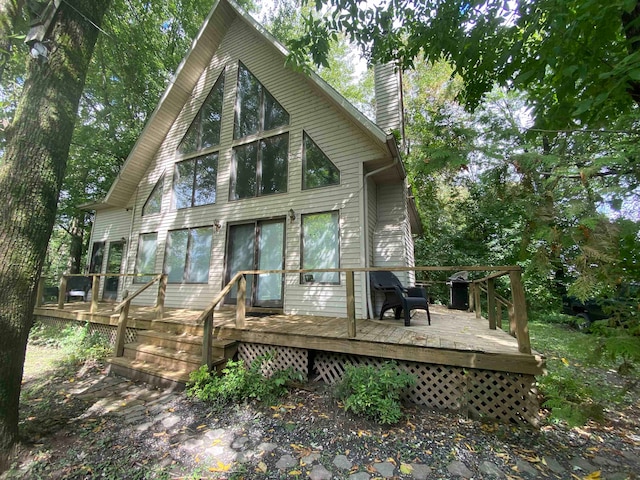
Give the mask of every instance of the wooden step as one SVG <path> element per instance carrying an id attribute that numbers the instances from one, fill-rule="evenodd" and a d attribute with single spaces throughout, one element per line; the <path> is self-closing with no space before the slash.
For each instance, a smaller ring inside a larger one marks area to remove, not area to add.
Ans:
<path id="1" fill-rule="evenodd" d="M 201 355 L 203 340 L 201 336 L 185 334 L 177 335 L 172 333 L 152 330 L 142 330 L 137 332 L 137 343 L 152 345 L 163 347 L 172 348 L 178 351 L 190 353 L 196 355 Z"/>
<path id="2" fill-rule="evenodd" d="M 160 346 L 138 343 L 131 343 L 124 346 L 124 357 L 155 364 L 162 367 L 188 370 L 189 369 L 196 370 L 201 364 L 201 356 L 179 351 L 172 348 Z"/>
<path id="3" fill-rule="evenodd" d="M 106 360 L 110 363 L 110 374 L 122 376 L 133 380 L 142 381 L 157 387 L 167 388 L 184 389 L 186 383 L 188 382 L 190 373 L 196 369 L 179 369 L 162 367 L 152 363 L 125 357 L 113 357 Z M 222 358 L 214 359 L 212 367 L 218 371 L 222 369 L 226 363 L 226 360 Z"/>
<path id="4" fill-rule="evenodd" d="M 150 329 L 156 331 L 170 333 L 177 335 L 187 334 L 197 336 L 203 336 L 204 328 L 202 324 L 194 321 L 185 321 L 168 319 L 164 318 L 165 319 L 153 320 Z"/>

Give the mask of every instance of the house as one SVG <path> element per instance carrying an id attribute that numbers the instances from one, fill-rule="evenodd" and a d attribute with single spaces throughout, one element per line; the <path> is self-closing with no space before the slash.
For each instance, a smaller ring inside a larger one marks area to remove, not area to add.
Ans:
<path id="1" fill-rule="evenodd" d="M 413 238 L 422 227 L 409 191 L 396 135 L 403 125 L 399 77 L 389 65 L 376 70 L 377 126 L 318 76 L 299 72 L 285 65 L 287 52 L 268 32 L 231 0 L 218 0 L 214 6 L 102 203 L 90 206 L 96 212 L 91 240 L 90 273 L 167 273 L 166 307 L 202 309 L 239 270 L 278 270 L 413 266 Z M 289 314 L 347 316 L 343 273 L 313 272 L 301 274 L 262 274 L 248 277 L 247 301 L 252 307 L 275 308 Z M 121 299 L 124 289 L 135 290 L 131 282 L 143 284 L 151 277 L 109 277 L 101 286 L 101 299 Z M 365 318 L 374 316 L 366 273 L 355 274 L 356 317 Z M 135 299 L 134 304 L 153 304 L 155 298 L 151 290 Z M 224 302 L 235 303 L 235 289 Z"/>

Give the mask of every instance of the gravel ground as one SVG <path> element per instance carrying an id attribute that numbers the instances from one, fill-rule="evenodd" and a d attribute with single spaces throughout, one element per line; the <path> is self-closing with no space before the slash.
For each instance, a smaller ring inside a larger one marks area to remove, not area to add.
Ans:
<path id="1" fill-rule="evenodd" d="M 94 364 L 75 370 L 56 370 L 28 380 L 23 389 L 21 430 L 24 440 L 13 468 L 0 479 L 19 478 L 75 479 L 86 478 L 157 478 L 286 479 L 290 478 L 370 480 L 379 478 L 420 479 L 487 478 L 640 479 L 640 438 L 638 406 L 622 412 L 607 412 L 608 423 L 571 429 L 557 425 L 547 425 L 539 429 L 480 422 L 409 405 L 404 420 L 394 427 L 381 427 L 346 413 L 323 384 L 312 385 L 309 390 L 295 390 L 278 405 L 237 404 L 215 413 L 203 402 L 186 398 L 182 393 L 150 389 L 144 385 L 107 375 L 104 365 Z"/>

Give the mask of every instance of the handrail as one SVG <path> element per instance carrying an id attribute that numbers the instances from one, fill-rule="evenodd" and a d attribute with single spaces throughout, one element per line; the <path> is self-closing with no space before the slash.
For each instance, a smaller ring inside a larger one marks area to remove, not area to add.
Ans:
<path id="1" fill-rule="evenodd" d="M 125 290 L 123 294 L 123 301 L 114 307 L 112 311 L 120 311 L 118 322 L 115 345 L 115 357 L 121 357 L 124 353 L 124 345 L 125 341 L 129 310 L 132 300 L 157 282 L 159 285 L 156 303 L 156 318 L 162 318 L 164 310 L 164 303 L 168 274 L 156 274 L 156 276 L 136 291 L 133 295 L 129 296 L 129 292 Z"/>

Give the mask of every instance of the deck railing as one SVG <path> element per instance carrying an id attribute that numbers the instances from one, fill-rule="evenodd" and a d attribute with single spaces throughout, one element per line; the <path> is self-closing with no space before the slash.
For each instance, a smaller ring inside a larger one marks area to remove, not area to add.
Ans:
<path id="1" fill-rule="evenodd" d="M 164 314 L 164 305 L 168 275 L 166 274 L 155 274 L 153 278 L 136 291 L 133 295 L 129 296 L 128 290 L 123 292 L 123 301 L 113 308 L 114 312 L 119 312 L 119 317 L 116 335 L 115 348 L 115 357 L 119 357 L 123 356 L 129 310 L 132 300 L 149 288 L 158 281 L 158 292 L 156 302 L 156 318 L 161 319 Z"/>
<path id="2" fill-rule="evenodd" d="M 237 283 L 236 311 L 235 322 L 236 328 L 245 328 L 246 304 L 246 276 L 266 274 L 294 274 L 298 275 L 317 272 L 335 272 L 345 275 L 346 303 L 346 325 L 348 338 L 356 338 L 356 330 L 354 280 L 355 273 L 368 273 L 374 271 L 392 271 L 397 272 L 408 271 L 423 272 L 446 271 L 467 271 L 484 272 L 491 271 L 496 272 L 482 278 L 471 282 L 471 289 L 478 298 L 473 302 L 476 306 L 476 315 L 479 319 L 481 315 L 479 292 L 483 287 L 488 293 L 489 327 L 495 329 L 498 323 L 501 328 L 501 320 L 497 320 L 496 309 L 504 305 L 509 309 L 510 333 L 517 339 L 519 352 L 527 354 L 531 353 L 525 297 L 521 279 L 521 268 L 517 266 L 441 266 L 437 267 L 408 267 L 329 269 L 283 270 L 259 270 L 238 272 L 220 292 L 201 314 L 198 319 L 204 326 L 202 357 L 202 363 L 210 366 L 212 361 L 211 353 L 214 313 L 216 307 Z M 512 298 L 510 302 L 495 292 L 495 278 L 509 275 Z M 496 308 L 496 303 L 501 306 Z"/>

